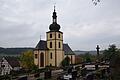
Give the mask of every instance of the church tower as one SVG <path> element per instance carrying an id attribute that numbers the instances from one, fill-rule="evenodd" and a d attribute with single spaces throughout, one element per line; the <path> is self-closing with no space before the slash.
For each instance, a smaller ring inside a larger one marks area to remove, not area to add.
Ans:
<path id="1" fill-rule="evenodd" d="M 51 66 L 56 66 L 56 67 L 60 66 L 61 63 L 64 58 L 63 43 L 63 32 L 60 31 L 60 26 L 61 25 L 57 24 L 57 17 L 55 9 L 55 5 L 54 8 L 54 10 L 52 18 L 53 20 L 52 24 L 50 24 L 49 29 L 51 31 L 46 32 L 47 37 L 46 35 L 47 39 L 47 48 L 49 49 L 48 54 L 48 63 L 47 64 Z"/>
<path id="2" fill-rule="evenodd" d="M 54 9 L 52 18 L 53 20 L 51 25 L 50 23 L 49 30 L 50 31 L 46 32 L 46 40 L 40 40 L 36 46 L 34 50 L 34 64 L 38 66 L 40 68 L 45 68 L 47 66 L 51 66 L 60 67 L 63 60 L 67 57 L 69 57 L 70 61 L 70 64 L 75 64 L 75 55 L 71 48 L 70 48 L 68 44 L 63 44 L 63 32 L 60 31 L 60 26 L 57 22 L 57 14 L 55 10 L 55 6 L 54 5 Z"/>

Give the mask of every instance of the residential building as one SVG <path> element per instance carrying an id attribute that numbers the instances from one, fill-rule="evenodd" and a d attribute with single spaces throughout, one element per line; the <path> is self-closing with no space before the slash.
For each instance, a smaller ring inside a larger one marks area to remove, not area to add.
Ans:
<path id="1" fill-rule="evenodd" d="M 20 70 L 21 66 L 20 68 L 20 64 L 17 58 L 13 57 L 2 57 L 0 61 L 0 74 L 3 75 L 10 74 L 11 71 L 14 70 L 12 71 L 16 71 Z"/>

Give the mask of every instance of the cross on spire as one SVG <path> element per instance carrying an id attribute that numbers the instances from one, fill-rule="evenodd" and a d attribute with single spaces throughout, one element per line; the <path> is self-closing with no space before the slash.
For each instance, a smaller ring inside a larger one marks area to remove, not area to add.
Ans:
<path id="1" fill-rule="evenodd" d="M 54 10 L 55 12 L 56 3 L 55 1 L 54 4 Z"/>
<path id="2" fill-rule="evenodd" d="M 49 26 L 50 31 L 59 31 L 60 27 L 59 23 L 58 25 L 57 22 L 57 14 L 55 10 L 55 6 L 54 4 L 54 9 L 52 19 L 53 19 L 53 23 Z"/>
<path id="3" fill-rule="evenodd" d="M 56 23 L 57 23 L 57 16 L 55 10 L 55 4 L 54 6 L 54 10 L 52 18 L 53 16 L 53 22 Z"/>
<path id="4" fill-rule="evenodd" d="M 54 3 L 54 13 L 55 11 L 55 7 L 56 7 Z"/>

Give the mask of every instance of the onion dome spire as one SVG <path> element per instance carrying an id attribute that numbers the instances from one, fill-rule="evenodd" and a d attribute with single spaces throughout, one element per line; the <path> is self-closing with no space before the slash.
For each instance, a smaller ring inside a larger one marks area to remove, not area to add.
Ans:
<path id="1" fill-rule="evenodd" d="M 54 8 L 53 17 L 52 15 L 53 19 L 53 22 L 56 22 L 57 24 L 57 16 L 55 10 L 55 5 Z"/>
<path id="2" fill-rule="evenodd" d="M 55 6 L 54 5 L 54 10 L 52 18 L 53 18 L 53 22 L 49 27 L 50 31 L 59 31 L 60 27 L 59 23 L 58 25 L 57 22 L 57 14 L 55 10 Z"/>

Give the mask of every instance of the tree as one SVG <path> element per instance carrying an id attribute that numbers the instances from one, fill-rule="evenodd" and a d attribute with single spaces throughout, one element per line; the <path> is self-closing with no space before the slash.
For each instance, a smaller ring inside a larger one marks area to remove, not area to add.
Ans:
<path id="1" fill-rule="evenodd" d="M 85 62 L 91 62 L 91 56 L 88 51 L 86 54 L 85 52 Z"/>
<path id="2" fill-rule="evenodd" d="M 21 65 L 23 68 L 30 69 L 34 67 L 34 62 L 33 51 L 31 50 L 29 50 L 25 52 L 20 56 Z"/>
<path id="3" fill-rule="evenodd" d="M 110 59 L 110 63 L 111 71 L 111 75 L 113 79 L 114 80 L 120 80 L 120 51 L 117 51 L 115 54 L 114 53 Z"/>
<path id="4" fill-rule="evenodd" d="M 109 48 L 103 51 L 103 59 L 106 60 L 110 61 L 112 59 L 113 55 L 116 55 L 114 54 L 118 53 L 118 48 L 117 50 L 116 45 L 112 44 L 113 45 L 109 45 Z"/>
<path id="5" fill-rule="evenodd" d="M 104 50 L 103 55 L 103 59 L 106 60 L 106 59 L 110 62 L 109 67 L 110 65 L 111 74 L 111 78 L 112 76 L 113 80 L 120 80 L 120 67 L 119 69 L 120 63 L 120 49 L 117 48 L 116 45 L 112 44 L 114 45 L 110 45 L 108 49 Z"/>
<path id="6" fill-rule="evenodd" d="M 93 4 L 96 6 L 100 1 L 101 0 L 92 0 Z"/>
<path id="7" fill-rule="evenodd" d="M 70 64 L 70 59 L 67 55 L 63 61 L 62 60 L 62 65 L 63 67 L 71 65 Z"/>

